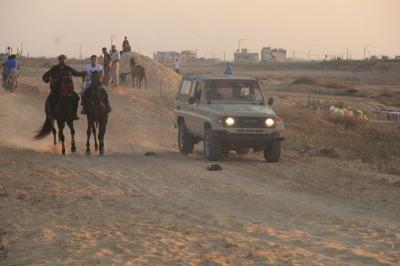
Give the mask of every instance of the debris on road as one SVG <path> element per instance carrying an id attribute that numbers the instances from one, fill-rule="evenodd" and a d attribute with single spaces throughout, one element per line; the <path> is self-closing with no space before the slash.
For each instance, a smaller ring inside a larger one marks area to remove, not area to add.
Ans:
<path id="1" fill-rule="evenodd" d="M 218 164 L 213 164 L 207 167 L 208 172 L 209 171 L 220 171 L 224 169 Z"/>

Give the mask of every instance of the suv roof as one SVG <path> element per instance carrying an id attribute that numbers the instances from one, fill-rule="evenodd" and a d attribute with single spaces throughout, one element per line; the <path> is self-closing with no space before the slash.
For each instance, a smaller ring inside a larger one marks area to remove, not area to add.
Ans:
<path id="1" fill-rule="evenodd" d="M 196 74 L 194 75 L 186 75 L 183 77 L 184 79 L 201 80 L 256 80 L 256 78 L 248 76 L 231 75 L 227 75 L 209 74 Z"/>

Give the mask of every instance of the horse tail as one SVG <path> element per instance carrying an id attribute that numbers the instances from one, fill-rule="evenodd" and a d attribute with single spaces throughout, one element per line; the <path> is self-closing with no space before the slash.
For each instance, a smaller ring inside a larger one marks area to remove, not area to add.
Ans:
<path id="1" fill-rule="evenodd" d="M 37 133 L 34 138 L 37 140 L 43 139 L 43 138 L 47 136 L 52 132 L 53 124 L 52 119 L 48 118 L 47 117 L 42 127 Z"/>

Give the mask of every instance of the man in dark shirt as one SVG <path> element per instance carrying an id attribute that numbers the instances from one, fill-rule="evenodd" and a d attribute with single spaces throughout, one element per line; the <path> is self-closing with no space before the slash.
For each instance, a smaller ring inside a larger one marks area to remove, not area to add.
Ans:
<path id="1" fill-rule="evenodd" d="M 131 47 L 128 40 L 127 41 L 127 37 L 125 36 L 122 46 L 123 49 L 121 50 L 124 52 L 131 52 Z"/>
<path id="2" fill-rule="evenodd" d="M 47 114 L 52 118 L 54 118 L 55 108 L 63 89 L 63 82 L 67 80 L 72 81 L 72 76 L 76 76 L 83 77 L 84 73 L 76 71 L 71 67 L 66 64 L 67 59 L 65 55 L 60 55 L 58 58 L 59 64 L 55 65 L 48 71 L 44 74 L 42 78 L 45 83 L 50 82 L 50 92 L 46 100 L 46 110 L 48 110 Z M 78 94 L 74 91 L 72 86 L 71 90 L 68 92 L 72 94 L 73 98 L 75 115 L 74 120 L 80 119 L 77 117 L 77 113 L 79 98 Z M 74 83 L 69 82 L 70 86 Z M 68 83 L 68 81 L 65 83 L 64 84 Z"/>
<path id="3" fill-rule="evenodd" d="M 103 67 L 104 75 L 103 84 L 107 86 L 109 85 L 111 73 L 111 55 L 107 52 L 107 48 L 105 47 L 102 48 L 103 58 L 104 56 L 103 63 Z"/>

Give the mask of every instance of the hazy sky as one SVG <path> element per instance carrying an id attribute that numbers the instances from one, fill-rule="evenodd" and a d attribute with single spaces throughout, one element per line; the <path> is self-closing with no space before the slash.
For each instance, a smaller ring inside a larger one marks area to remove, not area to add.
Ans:
<path id="1" fill-rule="evenodd" d="M 65 53 L 73 58 L 79 56 L 79 45 L 83 44 L 83 55 L 99 54 L 102 46 L 110 47 L 110 34 L 118 34 L 115 42 L 120 49 L 123 36 L 127 35 L 135 51 L 140 50 L 142 54 L 151 55 L 154 50 L 168 50 L 197 49 L 199 55 L 210 57 L 215 56 L 222 57 L 225 50 L 228 59 L 237 47 L 239 38 L 246 38 L 242 46 L 258 52 L 264 46 L 280 47 L 288 50 L 289 57 L 295 49 L 297 57 L 305 57 L 310 49 L 312 57 L 321 56 L 325 54 L 345 54 L 347 47 L 353 58 L 362 56 L 364 44 L 369 44 L 372 54 L 400 55 L 400 0 L 238 0 L 58 0 L 0 0 L 0 47 L 3 51 L 7 45 L 18 46 L 23 42 L 24 50 L 34 56 L 52 56 Z"/>

